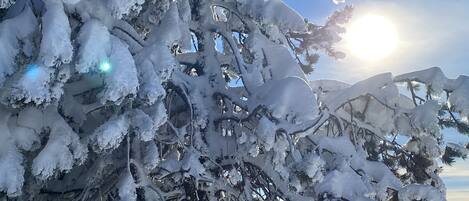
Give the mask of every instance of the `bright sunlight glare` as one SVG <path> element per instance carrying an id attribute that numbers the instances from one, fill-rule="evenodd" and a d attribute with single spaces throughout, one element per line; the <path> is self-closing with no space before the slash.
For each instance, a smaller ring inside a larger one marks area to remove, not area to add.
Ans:
<path id="1" fill-rule="evenodd" d="M 350 52 L 361 59 L 371 61 L 378 61 L 390 55 L 397 48 L 398 40 L 398 35 L 395 27 L 393 23 L 384 17 L 379 15 L 365 15 L 367 16 L 360 17 L 349 26 L 345 37 L 347 46 Z"/>

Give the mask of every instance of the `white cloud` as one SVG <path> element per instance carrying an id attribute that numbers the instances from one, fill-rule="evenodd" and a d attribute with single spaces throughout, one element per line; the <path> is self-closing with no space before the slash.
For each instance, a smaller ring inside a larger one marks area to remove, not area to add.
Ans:
<path id="1" fill-rule="evenodd" d="M 453 166 L 445 166 L 441 176 L 446 177 L 467 177 L 468 179 L 468 186 L 469 184 L 469 160 L 463 161 L 460 160 L 454 163 Z"/>
<path id="2" fill-rule="evenodd" d="M 449 190 L 448 192 L 447 190 L 447 200 L 450 201 L 467 201 L 469 197 L 469 190 L 465 191 L 453 191 Z"/>

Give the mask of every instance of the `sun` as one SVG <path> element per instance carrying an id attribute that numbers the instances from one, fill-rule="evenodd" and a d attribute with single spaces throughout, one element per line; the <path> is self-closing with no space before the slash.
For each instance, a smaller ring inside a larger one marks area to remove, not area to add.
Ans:
<path id="1" fill-rule="evenodd" d="M 350 27 L 348 27 L 345 38 L 348 49 L 354 55 L 362 59 L 370 61 L 378 61 L 392 54 L 398 46 L 398 36 L 397 31 L 394 25 L 391 21 L 380 15 L 371 14 L 360 17 L 355 21 L 351 23 Z"/>

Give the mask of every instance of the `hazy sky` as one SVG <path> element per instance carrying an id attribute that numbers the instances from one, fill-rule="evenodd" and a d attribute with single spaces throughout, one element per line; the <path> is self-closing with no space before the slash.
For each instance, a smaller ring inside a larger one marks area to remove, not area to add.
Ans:
<path id="1" fill-rule="evenodd" d="M 399 73 L 436 66 L 441 67 L 448 77 L 455 77 L 460 74 L 469 74 L 469 32 L 467 21 L 469 17 L 469 1 L 463 0 L 442 1 L 438 0 L 416 0 L 412 1 L 404 0 L 349 0 L 347 4 L 352 4 L 355 8 L 354 18 L 371 13 L 382 15 L 394 23 L 398 31 L 400 41 L 398 46 L 398 50 L 384 60 L 377 62 L 367 62 L 356 58 L 349 54 L 344 60 L 338 61 L 323 56 L 313 76 L 315 78 L 333 78 L 348 82 L 353 82 L 381 72 L 388 72 Z M 336 5 L 329 0 L 286 0 L 287 3 L 312 21 L 322 24 L 333 11 L 342 7 L 346 4 Z M 342 44 L 338 44 L 337 49 L 342 50 L 347 53 L 347 48 Z"/>
<path id="2" fill-rule="evenodd" d="M 469 0 L 453 0 L 449 1 L 437 0 L 349 0 L 344 4 L 335 5 L 331 0 L 285 0 L 285 2 L 311 21 L 320 24 L 324 23 L 330 14 L 348 4 L 354 5 L 355 9 L 353 20 L 367 14 L 378 14 L 393 22 L 398 32 L 399 42 L 397 50 L 392 54 L 383 60 L 372 62 L 361 60 L 348 53 L 347 49 L 343 43 L 338 44 L 337 49 L 345 52 L 348 56 L 340 62 L 326 56 L 322 56 L 310 78 L 315 79 L 335 79 L 351 83 L 382 72 L 391 72 L 395 74 L 436 66 L 440 67 L 449 78 L 454 78 L 461 74 L 469 75 L 469 26 L 467 20 L 469 20 Z M 469 161 L 459 161 L 452 167 L 447 167 L 442 175 L 447 185 L 449 201 L 461 201 L 469 199 Z M 446 140 L 456 142 L 469 142 L 469 137 L 457 135 L 454 131 L 445 130 Z"/>

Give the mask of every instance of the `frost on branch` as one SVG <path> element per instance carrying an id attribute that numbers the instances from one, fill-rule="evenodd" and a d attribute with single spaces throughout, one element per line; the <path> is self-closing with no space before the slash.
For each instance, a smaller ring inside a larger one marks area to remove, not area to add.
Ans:
<path id="1" fill-rule="evenodd" d="M 129 14 L 130 11 L 135 10 L 137 13 L 142 9 L 141 6 L 145 1 L 143 0 L 116 0 L 112 1 L 106 1 L 108 2 L 108 6 L 111 10 L 114 17 L 115 16 L 117 18 L 122 18 L 124 15 Z"/>
<path id="2" fill-rule="evenodd" d="M 8 8 L 13 4 L 15 3 L 15 0 L 0 0 L 0 9 Z"/>
<path id="3" fill-rule="evenodd" d="M 4 87 L 7 89 L 3 95 L 3 102 L 9 104 L 14 107 L 18 107 L 29 104 L 40 105 L 46 105 L 58 102 L 63 93 L 63 86 L 70 76 L 70 69 L 68 65 L 58 70 L 40 65 L 34 64 L 28 64 L 23 70 L 17 73 L 18 79 Z"/>
<path id="4" fill-rule="evenodd" d="M 157 167 L 160 162 L 160 154 L 158 150 L 159 149 L 156 144 L 152 141 L 149 142 L 148 142 L 144 145 L 145 153 L 145 154 L 143 158 L 144 167 L 149 171 L 153 170 Z"/>
<path id="5" fill-rule="evenodd" d="M 14 140 L 14 135 L 10 132 L 7 124 L 11 114 L 10 114 L 2 108 L 1 111 L 2 119 L 1 117 L 0 128 L 2 131 L 0 134 L 0 141 L 5 144 L 0 147 L 0 190 L 4 192 L 9 196 L 17 196 L 22 194 L 22 188 L 24 180 L 24 173 L 25 171 L 23 165 L 23 156 L 18 149 L 15 144 Z"/>
<path id="6" fill-rule="evenodd" d="M 61 1 L 53 0 L 45 0 L 46 11 L 42 19 L 42 31 L 43 37 L 41 42 L 40 53 L 40 57 L 45 66 L 54 66 L 58 62 L 64 63 L 68 63 L 72 60 L 73 52 L 73 48 L 70 40 L 71 30 L 69 23 L 68 18 L 64 10 L 63 4 Z"/>
<path id="7" fill-rule="evenodd" d="M 111 37 L 109 32 L 106 26 L 102 22 L 92 19 L 84 23 L 84 24 L 81 28 L 77 39 L 80 45 L 78 52 L 78 57 L 76 63 L 76 70 L 81 73 L 86 73 L 92 71 L 98 71 L 98 67 L 100 63 L 106 61 L 111 51 Z"/>
<path id="8" fill-rule="evenodd" d="M 164 89 L 163 90 L 162 82 L 155 70 L 153 65 L 151 61 L 147 60 L 146 60 L 139 64 L 139 74 L 140 86 L 138 94 L 138 96 L 148 104 L 151 105 L 155 103 L 158 99 L 160 99 L 165 96 L 166 93 Z"/>
<path id="9" fill-rule="evenodd" d="M 177 42 L 186 43 L 186 45 L 180 45 L 183 47 L 187 47 L 187 43 L 189 42 L 188 37 L 190 37 L 190 34 L 188 30 L 188 25 L 184 22 L 179 13 L 178 7 L 176 2 L 171 2 L 169 9 L 165 13 L 160 24 L 156 26 L 152 27 L 154 31 L 149 37 L 149 42 L 155 43 L 163 45 L 170 47 Z"/>
<path id="10" fill-rule="evenodd" d="M 156 129 L 162 124 L 158 122 L 154 122 L 154 120 L 148 115 L 142 111 L 137 109 L 137 110 L 131 112 L 131 124 L 134 129 L 135 133 L 139 136 L 142 141 L 149 141 L 153 140 Z M 159 114 L 162 115 L 163 117 L 163 114 Z"/>
<path id="11" fill-rule="evenodd" d="M 152 105 L 159 99 L 164 96 L 166 93 L 161 85 L 165 81 L 170 77 L 173 71 L 176 66 L 176 62 L 174 58 L 171 54 L 169 48 L 162 45 L 156 44 L 151 46 L 147 47 L 148 49 L 141 54 L 137 56 L 137 63 L 139 75 L 140 86 L 139 91 L 139 95 L 141 99 L 145 100 L 146 103 Z"/>
<path id="12" fill-rule="evenodd" d="M 36 30 L 37 26 L 37 20 L 29 6 L 25 6 L 21 13 L 14 17 L 9 19 L 3 20 L 0 23 L 0 46 L 3 48 L 0 48 L 0 85 L 3 85 L 6 77 L 14 73 L 17 69 L 17 65 L 19 65 L 15 63 L 15 58 L 20 52 L 24 52 L 26 54 L 32 54 L 31 44 L 31 40 L 30 35 Z"/>
<path id="13" fill-rule="evenodd" d="M 55 108 L 51 106 L 44 111 L 44 119 L 50 130 L 49 138 L 45 146 L 33 161 L 32 170 L 33 175 L 43 180 L 47 179 L 52 176 L 58 171 L 64 171 L 66 172 L 71 170 L 75 164 L 79 165 L 83 163 L 87 156 L 87 148 L 80 142 L 80 138 L 57 112 Z"/>
<path id="14" fill-rule="evenodd" d="M 118 147 L 128 133 L 129 128 L 130 126 L 129 121 L 127 115 L 120 115 L 113 117 L 103 124 L 96 129 L 93 134 L 93 139 L 95 146 L 96 144 L 97 151 L 112 150 Z"/>
<path id="15" fill-rule="evenodd" d="M 135 201 L 137 200 L 136 187 L 135 181 L 133 179 L 130 173 L 123 173 L 125 174 L 119 182 L 118 187 L 119 190 L 118 193 L 120 200 L 131 201 Z"/>
<path id="16" fill-rule="evenodd" d="M 29 67 L 24 74 L 21 79 L 18 80 L 18 83 L 15 84 L 12 92 L 13 100 L 28 103 L 34 102 L 38 105 L 51 100 L 49 90 L 51 86 L 51 78 L 53 75 L 53 69 L 47 68 L 48 67 L 38 66 L 34 65 Z"/>
<path id="17" fill-rule="evenodd" d="M 108 101 L 117 102 L 115 103 L 119 105 L 122 100 L 127 96 L 136 94 L 138 86 L 137 69 L 136 71 L 135 63 L 131 54 L 128 50 L 128 46 L 119 39 L 113 36 L 111 38 L 112 49 L 109 58 L 110 66 L 111 66 L 108 72 L 107 71 L 105 77 L 106 86 L 102 95 L 101 103 L 105 103 Z"/>

